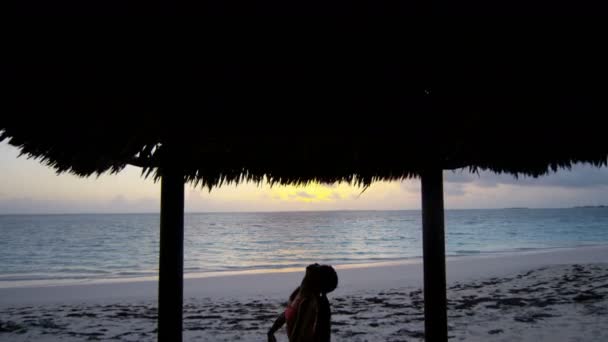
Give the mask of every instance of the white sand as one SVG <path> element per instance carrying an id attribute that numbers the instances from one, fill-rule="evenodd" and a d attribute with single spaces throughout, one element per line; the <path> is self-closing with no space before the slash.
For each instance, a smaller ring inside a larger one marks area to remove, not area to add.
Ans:
<path id="1" fill-rule="evenodd" d="M 505 255 L 451 258 L 448 262 L 450 336 L 457 340 L 500 341 L 587 341 L 608 340 L 608 263 L 608 246 L 602 246 Z M 156 281 L 131 282 L 61 286 L 9 288 L 0 289 L 0 341 L 57 340 L 110 339 L 132 341 L 154 341 Z M 331 295 L 335 341 L 387 340 L 391 341 L 420 340 L 423 328 L 421 287 L 422 283 L 422 269 L 419 259 L 407 263 L 369 267 L 339 267 L 340 287 Z M 185 279 L 185 336 L 187 340 L 200 341 L 231 340 L 261 341 L 276 314 L 280 312 L 285 299 L 302 278 L 303 271 L 238 275 Z"/>

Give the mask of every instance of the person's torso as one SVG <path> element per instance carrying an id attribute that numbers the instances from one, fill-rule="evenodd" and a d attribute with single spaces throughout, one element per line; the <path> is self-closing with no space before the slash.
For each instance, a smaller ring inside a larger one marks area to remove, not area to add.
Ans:
<path id="1" fill-rule="evenodd" d="M 318 311 L 318 299 L 311 297 L 301 297 L 299 293 L 293 300 L 289 302 L 284 312 L 287 329 L 287 334 L 291 341 L 293 334 L 293 332 L 297 319 L 303 319 L 298 317 L 302 303 L 306 301 L 306 305 L 312 305 L 316 308 L 311 312 L 314 312 L 315 317 L 311 317 L 305 321 L 313 323 L 307 327 L 303 327 L 311 335 L 315 336 L 314 341 L 317 341 L 316 336 L 316 330 Z"/>

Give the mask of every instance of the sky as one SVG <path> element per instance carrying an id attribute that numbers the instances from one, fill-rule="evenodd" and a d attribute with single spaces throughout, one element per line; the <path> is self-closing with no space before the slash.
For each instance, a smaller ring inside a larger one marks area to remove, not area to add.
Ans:
<path id="1" fill-rule="evenodd" d="M 54 171 L 35 160 L 19 157 L 17 149 L 2 141 L 0 145 L 0 214 L 71 213 L 158 213 L 160 203 L 160 183 L 141 177 L 140 168 L 128 167 L 117 175 L 103 175 L 99 177 L 81 178 L 68 174 L 57 175 Z M 304 187 L 243 184 L 237 186 L 225 186 L 211 191 L 187 185 L 185 191 L 185 210 L 189 212 L 261 211 L 374 210 L 420 209 L 420 185 L 418 179 L 399 182 L 378 182 L 363 192 L 361 188 L 342 184 L 325 185 L 313 184 Z M 577 165 L 570 170 L 564 170 L 535 179 L 526 177 L 517 179 L 509 175 L 499 175 L 487 172 L 474 174 L 461 170 L 444 172 L 445 208 L 450 209 L 504 208 L 519 207 L 542 208 L 567 207 L 586 205 L 608 205 L 608 168 L 596 168 L 586 165 Z"/>

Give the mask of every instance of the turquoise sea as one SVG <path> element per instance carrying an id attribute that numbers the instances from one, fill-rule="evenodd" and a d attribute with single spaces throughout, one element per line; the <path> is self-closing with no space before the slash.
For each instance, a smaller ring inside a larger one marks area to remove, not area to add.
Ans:
<path id="1" fill-rule="evenodd" d="M 185 216 L 185 270 L 186 274 L 300 267 L 313 262 L 328 263 L 336 265 L 397 261 L 418 258 L 422 255 L 421 213 L 414 211 L 344 211 L 322 212 L 236 213 L 192 213 Z M 31 281 L 39 283 L 58 281 L 90 281 L 155 276 L 157 272 L 159 244 L 159 214 L 93 214 L 85 215 L 0 215 L 0 287 Z M 446 253 L 452 256 L 506 253 L 543 249 L 608 244 L 608 208 L 574 208 L 562 209 L 446 210 Z"/>

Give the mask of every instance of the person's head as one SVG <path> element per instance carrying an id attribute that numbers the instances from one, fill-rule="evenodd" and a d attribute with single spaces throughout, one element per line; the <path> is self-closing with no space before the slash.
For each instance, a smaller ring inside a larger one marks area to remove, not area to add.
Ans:
<path id="1" fill-rule="evenodd" d="M 321 275 L 320 270 L 321 266 L 316 263 L 307 266 L 305 275 L 301 286 L 310 290 L 317 292 L 321 291 Z"/>
<path id="2" fill-rule="evenodd" d="M 318 271 L 320 278 L 320 287 L 319 289 L 322 294 L 326 294 L 333 291 L 337 288 L 338 283 L 338 279 L 337 274 L 333 267 L 329 265 L 322 265 L 318 267 Z"/>
<path id="3" fill-rule="evenodd" d="M 302 282 L 302 286 L 312 291 L 317 292 L 324 294 L 331 292 L 337 288 L 338 283 L 338 279 L 337 274 L 333 267 L 329 265 L 320 265 L 316 263 L 307 266 L 305 276 Z"/>

